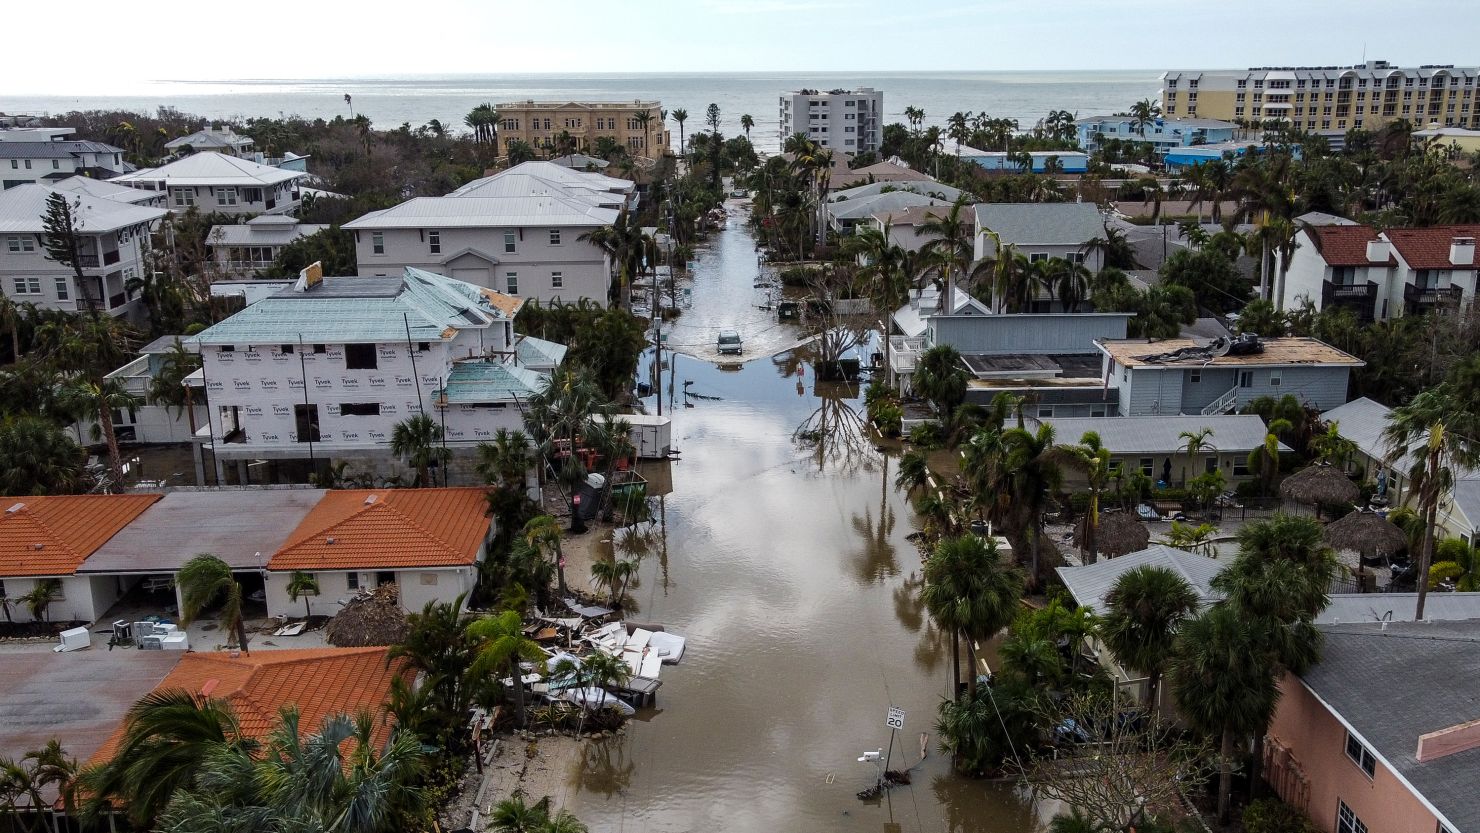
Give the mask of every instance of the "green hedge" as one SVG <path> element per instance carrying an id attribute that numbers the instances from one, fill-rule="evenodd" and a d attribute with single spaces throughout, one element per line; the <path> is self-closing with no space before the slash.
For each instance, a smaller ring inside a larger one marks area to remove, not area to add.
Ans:
<path id="1" fill-rule="evenodd" d="M 1245 833 L 1319 833 L 1318 828 L 1303 814 L 1295 808 L 1276 799 L 1260 799 L 1251 803 L 1245 808 L 1242 817 Z"/>

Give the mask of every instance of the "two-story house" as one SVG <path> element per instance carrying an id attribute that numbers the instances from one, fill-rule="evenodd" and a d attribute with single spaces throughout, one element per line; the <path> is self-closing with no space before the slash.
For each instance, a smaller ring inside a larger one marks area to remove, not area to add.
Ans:
<path id="1" fill-rule="evenodd" d="M 164 192 L 145 191 L 85 176 L 73 176 L 46 183 L 52 189 L 85 196 L 109 200 L 113 202 L 153 208 L 168 209 L 167 196 Z"/>
<path id="2" fill-rule="evenodd" d="M 1296 233 L 1296 248 L 1290 258 L 1283 287 L 1276 290 L 1288 309 L 1310 302 L 1318 311 L 1330 307 L 1349 307 L 1363 323 L 1423 312 L 1438 307 L 1472 304 L 1476 296 L 1477 280 L 1476 240 L 1480 235 L 1480 225 L 1458 225 L 1377 230 L 1367 225 L 1306 226 Z"/>
<path id="3" fill-rule="evenodd" d="M 156 168 L 143 169 L 109 180 L 115 183 L 148 190 L 167 192 L 170 210 L 182 212 L 193 206 L 203 215 L 214 212 L 243 215 L 292 213 L 299 206 L 299 181 L 309 176 L 306 172 L 268 166 L 227 154 L 209 152 L 191 154 Z"/>
<path id="4" fill-rule="evenodd" d="M 546 376 L 522 363 L 512 324 L 524 300 L 412 267 L 386 277 L 318 277 L 317 264 L 304 271 L 292 287 L 262 299 L 190 339 L 202 356 L 202 374 L 209 402 L 208 429 L 197 436 L 211 444 L 220 477 L 224 462 L 236 461 L 244 469 L 247 460 L 308 460 L 314 466 L 332 459 L 384 464 L 390 453 L 390 438 L 395 424 L 423 413 L 442 425 L 449 450 L 467 451 L 502 428 L 522 428 L 521 403 L 543 386 Z"/>
<path id="5" fill-rule="evenodd" d="M 0 292 L 18 303 L 32 303 L 43 309 L 70 311 L 97 309 L 115 316 L 130 314 L 135 304 L 126 287 L 128 281 L 144 273 L 150 227 L 167 213 L 162 209 L 116 202 L 82 193 L 58 191 L 39 184 L 26 184 L 0 192 Z M 84 280 L 79 287 L 74 268 L 49 259 L 44 245 L 47 202 L 52 194 L 61 194 L 71 206 L 82 249 L 80 259 Z"/>
<path id="6" fill-rule="evenodd" d="M 0 186 L 6 189 L 29 183 L 46 183 L 75 175 L 104 179 L 128 172 L 132 169 L 123 160 L 124 149 L 98 142 L 70 140 L 47 141 L 12 141 L 0 142 Z"/>
<path id="7" fill-rule="evenodd" d="M 171 140 L 165 144 L 165 149 L 182 154 L 201 152 L 216 152 L 239 157 L 251 157 L 254 147 L 254 141 L 249 137 L 238 134 L 228 125 L 209 125 L 206 129 Z"/>
<path id="8" fill-rule="evenodd" d="M 328 225 L 299 223 L 295 218 L 285 215 L 272 214 L 255 217 L 244 223 L 213 226 L 204 241 L 217 267 L 217 273 L 225 280 L 250 277 L 272 266 L 284 247 L 297 240 L 327 229 Z"/>
<path id="9" fill-rule="evenodd" d="M 1093 203 L 983 203 L 975 205 L 975 259 L 997 259 L 1001 249 L 1010 247 L 1014 254 L 1023 254 L 1031 264 L 1057 257 L 1082 266 L 1091 273 L 1097 273 L 1103 266 L 1103 251 L 1087 244 L 1106 236 L 1104 217 Z M 1062 305 L 1040 289 L 1031 302 L 1031 312 L 1062 311 Z"/>
<path id="10" fill-rule="evenodd" d="M 617 220 L 624 196 L 600 186 L 608 177 L 551 166 L 594 185 L 572 190 L 548 178 L 518 174 L 506 180 L 499 177 L 482 180 L 448 196 L 417 198 L 388 209 L 372 212 L 342 226 L 355 234 L 358 273 L 362 276 L 389 276 L 409 267 L 439 273 L 512 296 L 571 303 L 584 299 L 603 302 L 607 300 L 613 267 L 608 252 L 582 237 Z"/>
<path id="11" fill-rule="evenodd" d="M 448 196 L 489 197 L 516 197 L 554 194 L 582 199 L 597 207 L 615 209 L 637 207 L 638 195 L 635 182 L 606 175 L 597 171 L 580 170 L 557 161 L 528 161 L 491 175 L 471 181 L 451 192 Z"/>
<path id="12" fill-rule="evenodd" d="M 1101 354 L 1101 376 L 1106 387 L 1118 388 L 1118 413 L 1122 416 L 1169 415 L 1212 415 L 1233 412 L 1257 397 L 1291 395 L 1306 405 L 1325 411 L 1347 402 L 1351 369 L 1365 365 L 1361 360 L 1313 338 L 1299 337 L 1263 339 L 1245 336 L 1234 340 L 1220 339 L 1209 342 L 1186 338 L 1151 341 L 1142 339 L 1104 340 L 1095 345 Z"/>

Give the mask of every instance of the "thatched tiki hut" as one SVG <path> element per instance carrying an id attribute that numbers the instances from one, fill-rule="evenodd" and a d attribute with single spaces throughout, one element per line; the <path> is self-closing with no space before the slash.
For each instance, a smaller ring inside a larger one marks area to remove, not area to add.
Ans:
<path id="1" fill-rule="evenodd" d="M 1095 549 L 1100 557 L 1112 558 L 1142 550 L 1148 546 L 1150 539 L 1147 526 L 1132 514 L 1120 512 L 1101 515 L 1095 533 Z M 1075 544 L 1085 551 L 1089 543 L 1087 526 L 1090 516 L 1086 514 L 1076 525 L 1074 536 Z"/>
<path id="2" fill-rule="evenodd" d="M 1360 488 L 1341 471 L 1327 464 L 1316 464 L 1296 472 L 1280 483 L 1279 492 L 1284 499 L 1314 506 L 1319 518 L 1321 505 L 1337 505 L 1355 503 L 1360 495 Z"/>
<path id="3" fill-rule="evenodd" d="M 1393 555 L 1408 547 L 1408 538 L 1404 531 L 1376 512 L 1359 509 L 1327 525 L 1324 530 L 1326 541 L 1339 553 L 1338 557 L 1344 565 L 1352 570 L 1364 587 L 1366 572 L 1364 561 L 1369 562 L 1380 557 Z M 1356 553 L 1355 563 L 1344 553 Z"/>

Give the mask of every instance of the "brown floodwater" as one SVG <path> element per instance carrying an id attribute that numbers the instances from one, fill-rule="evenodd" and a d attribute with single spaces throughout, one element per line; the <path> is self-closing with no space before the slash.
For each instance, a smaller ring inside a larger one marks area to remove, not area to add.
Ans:
<path id="1" fill-rule="evenodd" d="M 566 792 L 567 807 L 595 831 L 968 831 L 1026 833 L 1039 829 L 1032 803 L 1013 785 L 959 778 L 935 743 L 935 708 L 947 692 L 949 648 L 918 601 L 921 557 L 907 536 L 917 528 L 907 501 L 893 486 L 895 465 L 862 431 L 858 387 L 816 384 L 801 355 L 785 353 L 728 368 L 689 355 L 665 356 L 664 411 L 673 417 L 673 440 L 682 457 L 671 464 L 673 491 L 662 500 L 653 536 L 635 549 L 642 557 L 639 584 L 630 591 L 639 620 L 661 624 L 689 639 L 682 663 L 664 667 L 657 708 L 640 712 L 623 736 L 592 744 Z M 677 332 L 702 333 L 719 326 L 739 328 L 749 343 L 786 344 L 799 335 L 741 306 L 756 271 L 753 244 L 744 228 L 730 228 L 700 257 L 689 318 Z M 870 804 L 854 795 L 875 781 L 875 766 L 855 761 L 865 751 L 889 745 L 886 713 L 891 704 L 907 712 L 894 749 L 893 768 L 912 767 L 913 782 Z M 928 757 L 920 759 L 921 733 L 929 734 Z M 694 337 L 694 352 L 705 353 L 706 342 Z"/>

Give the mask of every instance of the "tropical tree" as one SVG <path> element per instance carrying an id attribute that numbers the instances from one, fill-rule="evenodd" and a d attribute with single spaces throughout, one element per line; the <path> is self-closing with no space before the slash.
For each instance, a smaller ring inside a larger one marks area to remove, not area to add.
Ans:
<path id="1" fill-rule="evenodd" d="M 754 121 L 751 115 L 747 113 L 742 115 L 740 119 L 740 123 L 747 139 L 749 139 L 750 132 L 754 125 Z"/>
<path id="2" fill-rule="evenodd" d="M 110 490 L 121 491 L 125 487 L 120 448 L 112 417 L 113 412 L 130 411 L 143 403 L 142 399 L 128 391 L 120 379 L 101 379 L 78 376 L 66 381 L 57 393 L 57 402 L 67 410 L 95 414 L 98 420 L 92 427 L 93 441 L 103 440 L 107 449 L 111 477 Z"/>
<path id="3" fill-rule="evenodd" d="M 558 521 L 552 515 L 539 515 L 527 521 L 522 530 L 527 543 L 536 548 L 553 561 L 557 568 L 559 594 L 563 598 L 567 595 L 567 589 L 564 571 L 565 561 L 562 546 L 563 532 Z"/>
<path id="4" fill-rule="evenodd" d="M 1090 430 L 1081 437 L 1080 444 L 1069 448 L 1069 463 L 1084 473 L 1090 498 L 1085 521 L 1085 534 L 1082 545 L 1086 555 L 1085 564 L 1094 564 L 1097 559 L 1097 536 L 1102 495 L 1113 479 L 1117 478 L 1117 471 L 1121 466 L 1112 462 L 1111 453 L 1102 443 L 1099 434 Z"/>
<path id="5" fill-rule="evenodd" d="M 242 651 L 247 653 L 248 641 L 244 624 L 243 591 L 226 562 L 214 555 L 202 553 L 188 560 L 176 575 L 176 583 L 181 595 L 181 624 L 186 627 L 199 618 L 206 609 L 217 603 L 221 605 L 219 615 L 224 628 Z"/>
<path id="6" fill-rule="evenodd" d="M 1193 465 L 1193 477 L 1197 472 L 1197 464 L 1201 455 L 1211 450 L 1216 450 L 1216 446 L 1209 440 L 1215 433 L 1212 427 L 1205 427 L 1192 431 L 1184 431 L 1179 433 L 1180 444 L 1179 449 Z M 1183 478 L 1184 483 L 1189 480 L 1187 471 L 1184 467 Z"/>
<path id="7" fill-rule="evenodd" d="M 1171 547 L 1204 555 L 1213 556 L 1213 538 L 1217 531 L 1216 527 L 1206 523 L 1195 525 L 1173 520 L 1163 544 Z"/>
<path id="8" fill-rule="evenodd" d="M 948 418 L 965 399 L 968 374 L 959 353 L 950 345 L 937 345 L 924 351 L 917 362 L 912 382 L 913 391 L 930 402 L 939 417 Z"/>
<path id="9" fill-rule="evenodd" d="M 610 560 L 597 560 L 591 564 L 591 581 L 600 586 L 605 586 L 610 594 L 610 604 L 615 607 L 620 606 L 626 587 L 637 571 L 638 562 L 630 559 L 614 559 Z"/>
<path id="10" fill-rule="evenodd" d="M 1147 678 L 1147 705 L 1152 708 L 1159 708 L 1161 677 L 1171 657 L 1177 632 L 1180 626 L 1197 612 L 1199 600 L 1196 592 L 1182 576 L 1164 567 L 1144 565 L 1126 571 L 1117 578 L 1105 600 L 1106 611 L 1101 618 L 1099 629 L 1100 637 L 1123 665 L 1145 674 Z"/>
<path id="11" fill-rule="evenodd" d="M 444 466 L 451 458 L 451 452 L 444 444 L 445 431 L 430 415 L 418 414 L 394 424 L 391 437 L 391 453 L 417 471 L 417 487 L 427 487 L 435 484 L 430 475 L 430 468 L 434 465 Z"/>
<path id="12" fill-rule="evenodd" d="M 989 639 L 1013 620 L 1023 589 L 1023 575 L 1015 566 L 1005 563 L 993 539 L 969 534 L 940 542 L 923 569 L 925 584 L 921 592 L 922 601 L 940 627 L 951 634 L 954 692 L 960 692 L 960 641 L 965 640 L 970 671 L 968 679 L 968 696 L 975 695 L 977 670 L 975 642 Z"/>
<path id="13" fill-rule="evenodd" d="M 569 812 L 561 810 L 551 813 L 549 796 L 532 805 L 525 802 L 524 794 L 516 791 L 514 795 L 499 802 L 494 808 L 489 819 L 489 830 L 493 833 L 587 833 L 588 828 Z"/>
<path id="14" fill-rule="evenodd" d="M 294 571 L 291 575 L 286 589 L 290 596 L 291 600 L 295 601 L 302 596 L 305 603 L 305 621 L 311 617 L 309 597 L 320 595 L 319 583 L 313 574 L 301 571 Z"/>
<path id="15" fill-rule="evenodd" d="M 0 493 L 13 496 L 67 494 L 84 491 L 86 453 L 63 430 L 50 420 L 37 416 L 24 415 L 0 419 Z"/>
<path id="16" fill-rule="evenodd" d="M 907 493 L 911 495 L 925 487 L 928 482 L 929 472 L 928 460 L 923 452 L 917 449 L 911 449 L 901 456 L 895 482 L 895 487 L 905 489 Z"/>
<path id="17" fill-rule="evenodd" d="M 680 132 L 680 136 L 679 157 L 684 156 L 686 146 L 684 137 L 685 123 L 688 117 L 687 109 L 682 108 L 675 108 L 671 114 L 673 119 L 677 122 Z"/>
<path id="18" fill-rule="evenodd" d="M 929 238 L 920 249 L 921 255 L 940 275 L 942 312 L 949 314 L 954 311 L 954 295 L 957 276 L 965 283 L 977 277 L 977 271 L 984 271 L 991 263 L 986 261 L 974 272 L 975 252 L 975 236 L 972 218 L 969 214 L 974 203 L 963 193 L 944 215 L 927 215 L 926 219 L 916 226 L 916 235 Z"/>
<path id="19" fill-rule="evenodd" d="M 131 346 L 137 333 L 126 323 L 110 316 L 95 315 L 83 318 L 49 322 L 41 327 L 37 338 L 49 344 L 47 352 L 71 378 L 64 385 L 66 393 L 57 397 L 67 403 L 64 407 L 86 409 L 95 414 L 102 438 L 106 442 L 113 488 L 123 488 L 124 477 L 121 457 L 112 419 L 113 409 L 137 406 L 138 400 L 125 392 L 116 381 L 107 379 L 107 375 L 131 358 Z"/>
<path id="20" fill-rule="evenodd" d="M 77 762 L 68 757 L 58 740 L 53 737 L 42 748 L 29 750 L 18 760 L 0 757 L 0 817 L 8 815 L 18 819 L 30 816 L 32 833 L 44 833 L 47 827 L 47 815 L 42 811 L 59 796 L 65 809 L 72 811 L 74 800 L 72 787 L 77 770 Z M 18 831 L 24 829 L 19 823 L 13 828 Z"/>
<path id="21" fill-rule="evenodd" d="M 1279 472 L 1280 433 L 1294 428 L 1288 420 L 1276 419 L 1269 422 L 1266 436 L 1263 444 L 1250 452 L 1247 462 L 1249 469 L 1258 475 L 1261 486 L 1261 493 L 1265 495 L 1269 494 L 1275 477 Z"/>
<path id="22" fill-rule="evenodd" d="M 1037 588 L 1039 580 L 1043 518 L 1054 497 L 1061 489 L 1063 478 L 1062 466 L 1072 459 L 1071 453 L 1054 443 L 1054 426 L 1042 423 L 1033 433 L 1024 428 L 1013 428 L 1003 433 L 1002 441 L 1005 451 L 1004 469 L 1008 472 L 1005 484 L 1010 510 L 1006 516 L 1011 529 L 1031 543 L 1030 587 Z"/>
<path id="23" fill-rule="evenodd" d="M 34 621 L 45 622 L 51 605 L 56 599 L 61 586 L 60 580 L 53 578 L 38 579 L 32 589 L 19 597 L 19 601 L 24 605 Z"/>
<path id="24" fill-rule="evenodd" d="M 538 644 L 524 635 L 522 619 L 518 611 L 506 610 L 499 614 L 480 617 L 466 626 L 466 634 L 475 646 L 474 658 L 468 672 L 471 680 L 480 681 L 494 674 L 508 673 L 511 677 L 517 722 L 522 727 L 525 722 L 525 697 L 520 661 L 542 662 L 547 657 Z"/>

